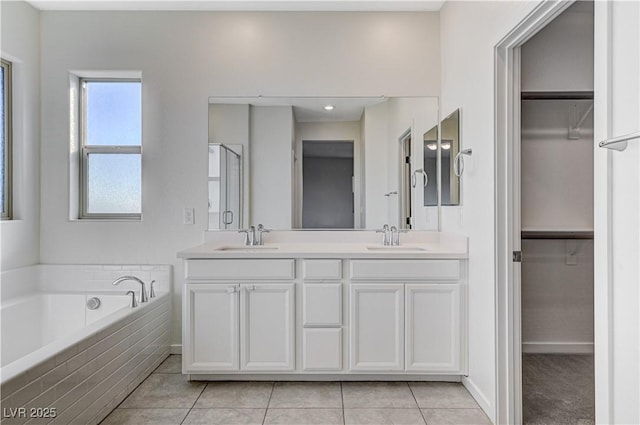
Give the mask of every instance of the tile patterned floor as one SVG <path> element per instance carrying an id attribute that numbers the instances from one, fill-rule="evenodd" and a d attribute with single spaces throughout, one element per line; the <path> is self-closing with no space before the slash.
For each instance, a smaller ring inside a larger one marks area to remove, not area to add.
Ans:
<path id="1" fill-rule="evenodd" d="M 154 424 L 159 425 L 201 424 L 205 425 L 232 424 L 359 425 L 438 425 L 442 424 L 479 425 L 491 424 L 489 420 L 463 386 L 457 383 L 409 382 L 190 382 L 181 373 L 181 356 L 171 356 L 161 365 L 103 421 L 102 425 Z"/>

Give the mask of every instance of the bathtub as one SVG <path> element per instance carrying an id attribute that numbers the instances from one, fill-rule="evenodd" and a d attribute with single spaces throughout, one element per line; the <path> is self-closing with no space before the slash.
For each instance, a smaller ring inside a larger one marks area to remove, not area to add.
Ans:
<path id="1" fill-rule="evenodd" d="M 171 266 L 61 266 L 40 265 L 2 273 L 0 308 L 0 384 L 2 424 L 40 423 L 63 424 L 97 424 L 114 408 L 169 355 L 169 336 L 171 309 L 169 293 L 171 278 Z M 140 285 L 135 282 L 125 282 L 116 288 L 111 285 L 112 280 L 123 275 L 135 275 L 146 281 L 156 279 L 156 297 L 132 309 L 126 291 L 133 290 L 138 294 Z M 100 299 L 100 307 L 93 309 L 87 308 L 87 302 L 95 298 Z"/>

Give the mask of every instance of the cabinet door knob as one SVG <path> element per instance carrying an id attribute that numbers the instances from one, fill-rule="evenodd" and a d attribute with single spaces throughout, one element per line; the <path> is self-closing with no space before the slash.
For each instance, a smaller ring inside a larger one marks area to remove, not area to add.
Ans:
<path id="1" fill-rule="evenodd" d="M 227 287 L 227 288 L 226 292 L 232 294 L 230 293 L 235 293 L 236 291 L 236 287 L 234 286 L 231 286 Z"/>

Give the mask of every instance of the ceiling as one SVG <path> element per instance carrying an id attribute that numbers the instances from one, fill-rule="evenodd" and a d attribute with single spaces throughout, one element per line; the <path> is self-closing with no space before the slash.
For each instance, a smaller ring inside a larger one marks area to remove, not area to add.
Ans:
<path id="1" fill-rule="evenodd" d="M 209 104 L 248 104 L 254 106 L 292 106 L 296 122 L 330 122 L 359 121 L 361 118 L 365 107 L 377 104 L 389 99 L 381 96 L 379 97 L 213 97 L 209 98 Z M 327 105 L 331 105 L 335 108 L 329 112 L 323 109 Z"/>
<path id="2" fill-rule="evenodd" d="M 26 0 L 33 6 L 41 10 L 127 11 L 399 11 L 439 11 L 445 0 L 280 0 L 276 1 L 272 0 Z"/>

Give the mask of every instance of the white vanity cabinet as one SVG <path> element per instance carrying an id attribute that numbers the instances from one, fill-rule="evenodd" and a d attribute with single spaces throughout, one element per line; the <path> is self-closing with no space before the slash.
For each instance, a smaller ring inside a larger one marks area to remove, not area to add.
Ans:
<path id="1" fill-rule="evenodd" d="M 341 375 L 363 375 L 369 379 L 378 375 L 397 376 L 434 375 L 453 377 L 467 374 L 465 261 L 457 258 L 373 258 L 365 256 L 356 258 L 300 258 L 257 258 L 247 255 L 239 258 L 186 258 L 183 297 L 183 372 L 204 380 L 209 375 L 230 379 L 239 374 L 251 375 L 251 379 L 278 374 L 284 378 L 292 373 L 309 376 L 326 375 L 338 380 Z"/>
<path id="2" fill-rule="evenodd" d="M 292 371 L 295 367 L 295 283 L 282 280 L 294 278 L 294 260 L 187 260 L 186 265 L 186 282 L 183 294 L 184 323 L 183 332 L 183 372 L 188 373 L 199 373 L 253 371 Z M 230 279 L 237 274 L 241 279 Z"/>
<path id="3" fill-rule="evenodd" d="M 463 309 L 464 301 L 461 277 L 460 262 L 456 260 L 425 261 L 419 260 L 355 260 L 351 262 L 350 319 L 350 370 L 358 372 L 397 371 L 459 374 L 464 372 L 463 355 Z"/>

